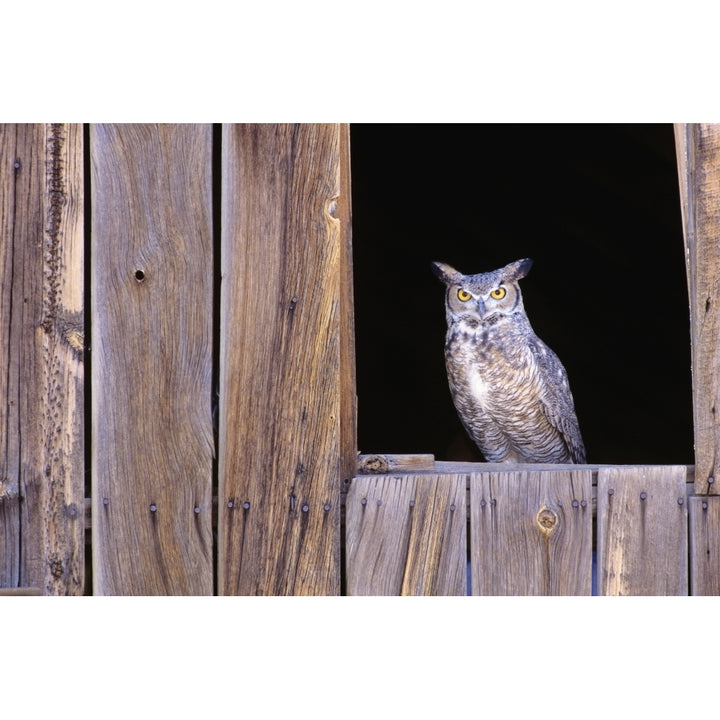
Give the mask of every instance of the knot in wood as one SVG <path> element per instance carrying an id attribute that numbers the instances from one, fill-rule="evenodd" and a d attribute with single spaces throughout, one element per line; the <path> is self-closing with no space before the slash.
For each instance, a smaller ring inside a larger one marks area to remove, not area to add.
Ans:
<path id="1" fill-rule="evenodd" d="M 378 474 L 387 473 L 389 469 L 389 464 L 387 458 L 381 455 L 370 455 L 362 459 L 359 470 L 363 474 Z"/>
<path id="2" fill-rule="evenodd" d="M 536 516 L 536 521 L 541 531 L 547 534 L 551 533 L 557 525 L 559 520 L 557 513 L 553 510 L 545 506 L 543 506 L 538 512 Z"/>
<path id="3" fill-rule="evenodd" d="M 63 564 L 61 560 L 57 559 L 52 559 L 50 562 L 50 568 L 51 574 L 53 578 L 58 579 L 62 577 L 63 573 Z"/>

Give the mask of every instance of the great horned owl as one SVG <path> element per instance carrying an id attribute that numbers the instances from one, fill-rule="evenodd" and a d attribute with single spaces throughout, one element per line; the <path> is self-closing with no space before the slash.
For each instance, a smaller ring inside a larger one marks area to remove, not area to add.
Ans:
<path id="1" fill-rule="evenodd" d="M 433 269 L 446 286 L 446 315 L 448 327 L 446 336 L 445 357 L 451 395 L 463 425 L 488 462 L 551 463 L 585 463 L 585 453 L 566 372 L 557 355 L 535 334 L 526 315 L 518 281 L 527 275 L 533 260 L 523 259 L 491 272 L 466 276 L 444 263 L 433 263 Z"/>

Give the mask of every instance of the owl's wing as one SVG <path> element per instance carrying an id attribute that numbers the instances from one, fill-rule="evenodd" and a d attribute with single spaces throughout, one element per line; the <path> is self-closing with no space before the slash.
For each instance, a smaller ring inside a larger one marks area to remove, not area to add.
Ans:
<path id="1" fill-rule="evenodd" d="M 542 412 L 551 424 L 558 432 L 567 446 L 571 458 L 574 463 L 585 463 L 586 459 L 585 447 L 582 439 L 566 372 L 564 367 L 556 354 L 538 338 L 534 338 L 529 344 L 536 363 L 540 369 L 544 392 L 541 402 Z"/>

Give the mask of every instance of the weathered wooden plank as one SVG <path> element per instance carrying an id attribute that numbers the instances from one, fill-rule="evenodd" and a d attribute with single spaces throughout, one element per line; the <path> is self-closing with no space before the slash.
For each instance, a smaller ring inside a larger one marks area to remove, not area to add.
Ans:
<path id="1" fill-rule="evenodd" d="M 20 587 L 18 588 L 0 588 L 0 596 L 42 596 L 44 594 L 41 588 L 27 587 Z"/>
<path id="2" fill-rule="evenodd" d="M 433 454 L 365 454 L 357 457 L 357 474 L 382 474 L 418 471 L 422 470 L 433 471 L 435 463 Z"/>
<path id="3" fill-rule="evenodd" d="M 720 493 L 720 482 L 715 482 L 715 478 L 720 478 L 720 413 L 718 409 L 720 401 L 720 245 L 717 240 L 720 235 L 720 124 L 680 124 L 675 126 L 675 131 L 689 294 L 692 350 L 693 404 L 696 480 L 696 494 Z"/>
<path id="4" fill-rule="evenodd" d="M 336 211 L 329 205 L 330 214 L 339 219 L 340 245 L 340 285 L 338 309 L 339 315 L 340 371 L 339 376 L 340 390 L 340 434 L 341 476 L 344 482 L 349 481 L 356 472 L 357 452 L 357 405 L 356 386 L 353 272 L 350 142 L 350 124 L 346 123 L 339 126 L 339 159 L 340 189 L 338 194 Z"/>
<path id="5" fill-rule="evenodd" d="M 219 537 L 218 581 L 220 594 L 327 595 L 340 593 L 340 485 L 354 463 L 352 429 L 340 427 L 352 414 L 342 403 L 352 383 L 347 379 L 349 347 L 340 335 L 350 326 L 341 318 L 350 299 L 340 291 L 347 285 L 349 234 L 338 214 L 348 218 L 347 206 L 337 202 L 350 188 L 341 188 L 343 127 L 336 125 L 227 125 L 223 127 L 221 340 L 220 359 Z"/>
<path id="6" fill-rule="evenodd" d="M 83 361 L 83 236 L 82 127 L 78 125 L 0 125 L 0 275 L 2 283 L 0 302 L 1 363 L 0 392 L 0 587 L 34 586 L 44 594 L 82 594 L 84 587 L 84 454 L 83 431 L 84 382 Z"/>
<path id="7" fill-rule="evenodd" d="M 96 125 L 91 126 L 92 193 L 92 312 L 93 512 L 93 577 L 95 594 L 209 594 L 213 592 L 212 487 L 213 437 L 211 406 L 213 287 L 212 219 L 212 126 Z"/>
<path id="8" fill-rule="evenodd" d="M 688 594 L 687 508 L 684 466 L 655 466 L 631 468 L 602 468 L 598 475 L 597 525 L 598 593 L 602 595 L 684 595 Z"/>
<path id="9" fill-rule="evenodd" d="M 591 474 L 589 470 L 545 471 L 527 471 L 481 473 L 470 476 L 471 522 L 471 582 L 473 595 L 590 595 L 592 591 L 592 543 Z"/>
<path id="10" fill-rule="evenodd" d="M 694 496 L 689 499 L 689 537 L 690 559 L 690 595 L 716 596 L 720 594 L 720 498 L 713 496 Z"/>
<path id="11" fill-rule="evenodd" d="M 346 499 L 346 582 L 348 595 L 466 595 L 466 477 L 462 475 L 427 475 L 361 476 L 354 478 Z"/>

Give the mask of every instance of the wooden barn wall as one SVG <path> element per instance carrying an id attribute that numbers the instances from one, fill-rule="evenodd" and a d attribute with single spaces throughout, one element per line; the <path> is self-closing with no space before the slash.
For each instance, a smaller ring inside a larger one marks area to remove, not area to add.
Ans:
<path id="1" fill-rule="evenodd" d="M 340 591 L 340 486 L 354 472 L 355 426 L 350 235 L 349 128 L 346 124 L 225 126 L 220 133 L 210 125 L 91 125 L 85 137 L 81 124 L 0 126 L 0 257 L 3 372 L 0 376 L 0 587 L 6 592 L 125 594 L 334 594 Z M 86 526 L 91 526 L 92 573 L 85 577 Z M 91 402 L 86 403 L 83 378 L 87 364 Z M 91 338 L 84 338 L 86 311 Z"/>
<path id="2" fill-rule="evenodd" d="M 598 594 L 718 594 L 720 571 L 719 445 L 720 283 L 720 125 L 675 126 L 690 301 L 696 468 L 447 468 L 436 462 L 430 469 L 355 476 L 356 452 L 352 288 L 349 129 L 347 125 L 131 125 L 0 125 L 0 354 L 0 592 L 51 594 L 340 594 L 464 594 L 587 594 L 594 580 Z M 92 554 L 85 557 L 90 527 Z"/>

